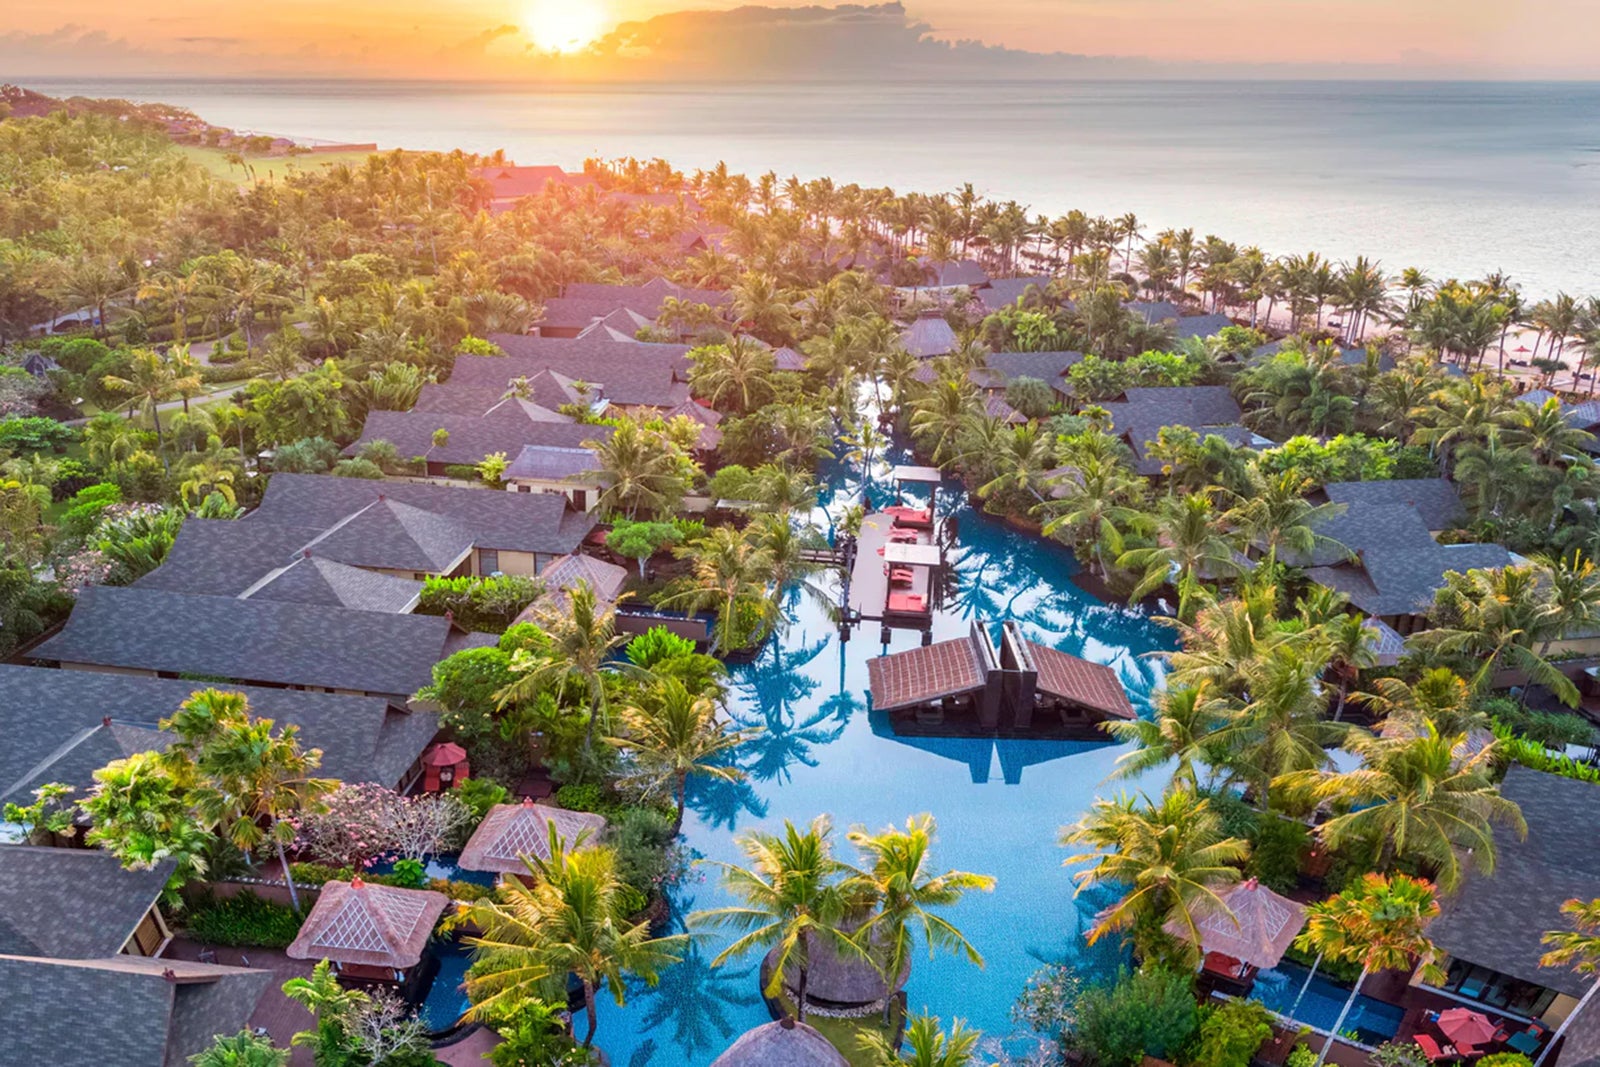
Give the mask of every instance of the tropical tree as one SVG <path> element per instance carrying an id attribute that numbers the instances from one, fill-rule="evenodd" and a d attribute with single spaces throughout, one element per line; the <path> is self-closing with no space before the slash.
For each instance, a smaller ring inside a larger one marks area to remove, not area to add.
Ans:
<path id="1" fill-rule="evenodd" d="M 371 1002 L 367 993 L 345 987 L 327 959 L 315 963 L 310 976 L 298 976 L 283 982 L 282 991 L 287 998 L 304 1008 L 314 1016 L 315 1030 L 298 1032 L 292 1041 L 296 1046 L 310 1045 L 315 1049 L 318 1064 L 343 1054 L 350 1040 L 350 1027 L 358 1011 Z"/>
<path id="2" fill-rule="evenodd" d="M 867 1030 L 858 1036 L 858 1043 L 869 1067 L 968 1067 L 976 1062 L 974 1056 L 981 1033 L 967 1028 L 962 1020 L 955 1020 L 948 1034 L 942 1030 L 940 1018 L 918 1014 L 907 1022 L 899 1047 L 877 1030 Z"/>
<path id="3" fill-rule="evenodd" d="M 929 452 L 936 463 L 945 464 L 953 458 L 960 436 L 969 425 L 970 417 L 977 408 L 977 389 L 963 376 L 941 378 L 913 401 L 910 427 L 913 434 Z"/>
<path id="4" fill-rule="evenodd" d="M 842 927 L 860 902 L 853 897 L 847 883 L 857 872 L 832 855 L 832 826 L 827 816 L 819 816 L 803 831 L 786 819 L 782 835 L 753 830 L 736 840 L 749 862 L 749 867 L 719 862 L 724 889 L 740 903 L 693 914 L 689 919 L 690 930 L 703 927 L 733 930 L 740 935 L 711 962 L 716 967 L 757 947 L 777 949 L 763 993 L 768 998 L 780 997 L 787 977 L 794 976 L 797 1014 L 802 1022 L 806 1012 L 806 990 L 813 948 L 824 945 L 845 958 L 861 958 L 864 953 Z"/>
<path id="5" fill-rule="evenodd" d="M 92 824 L 86 842 L 105 849 L 129 869 L 147 869 L 170 859 L 176 865 L 162 893 L 168 906 L 181 906 L 180 888 L 207 872 L 206 856 L 215 840 L 190 804 L 185 784 L 156 753 L 143 751 L 94 771 L 95 785 L 80 805 Z"/>
<path id="6" fill-rule="evenodd" d="M 1062 832 L 1063 846 L 1086 849 L 1063 861 L 1068 866 L 1089 861 L 1093 864 L 1074 874 L 1079 895 L 1093 887 L 1120 888 L 1123 895 L 1098 915 L 1086 938 L 1092 944 L 1109 932 L 1129 932 L 1138 951 L 1147 958 L 1191 954 L 1200 941 L 1199 923 L 1206 917 L 1229 914 L 1221 892 L 1240 881 L 1239 865 L 1249 856 L 1249 843 L 1226 835 L 1221 819 L 1207 800 L 1176 786 L 1154 803 L 1146 796 L 1124 795 L 1114 800 L 1098 799 L 1078 823 Z M 1171 923 L 1186 934 L 1177 945 L 1165 929 Z"/>
<path id="7" fill-rule="evenodd" d="M 674 554 L 690 561 L 690 572 L 663 602 L 691 612 L 714 611 L 717 619 L 710 651 L 733 650 L 758 642 L 774 624 L 777 602 L 768 592 L 773 568 L 770 554 L 743 531 L 719 525 L 700 538 L 674 549 Z"/>
<path id="8" fill-rule="evenodd" d="M 248 1030 L 243 1030 L 235 1035 L 217 1035 L 210 1047 L 188 1059 L 192 1067 L 286 1067 L 291 1053 L 291 1049 L 279 1049 L 274 1046 L 270 1037 L 257 1035 Z"/>
<path id="9" fill-rule="evenodd" d="M 465 910 L 466 920 L 482 932 L 465 940 L 474 950 L 474 961 L 467 974 L 466 987 L 473 1004 L 468 1016 L 482 1020 L 527 1000 L 565 989 L 568 974 L 576 977 L 582 988 L 588 1027 L 582 1047 L 592 1048 L 598 1023 L 595 999 L 602 987 L 610 991 L 618 1007 L 625 1005 L 628 974 L 655 985 L 661 969 L 678 961 L 678 952 L 686 939 L 681 935 L 653 938 L 648 920 L 631 923 L 626 916 L 625 884 L 617 875 L 615 850 L 590 846 L 581 840 L 566 845 L 551 823 L 548 860 L 532 855 L 523 856 L 529 877 L 505 881 L 495 897 L 477 902 Z"/>
<path id="10" fill-rule="evenodd" d="M 1156 546 L 1125 551 L 1117 562 L 1119 566 L 1144 572 L 1129 599 L 1137 600 L 1170 583 L 1176 586 L 1178 594 L 1178 619 L 1192 621 L 1196 607 L 1196 593 L 1203 579 L 1228 577 L 1241 573 L 1234 541 L 1225 531 L 1209 495 L 1201 492 L 1164 500 L 1156 519 Z"/>
<path id="11" fill-rule="evenodd" d="M 1123 556 L 1125 536 L 1143 520 L 1144 512 L 1139 508 L 1144 489 L 1143 484 L 1113 456 L 1085 454 L 1070 457 L 1071 467 L 1055 479 L 1054 499 L 1041 505 L 1039 510 L 1048 517 L 1041 532 L 1046 536 L 1060 537 L 1086 549 L 1092 571 L 1102 578 L 1108 577 L 1111 562 Z"/>
<path id="12" fill-rule="evenodd" d="M 1346 1019 L 1368 975 L 1375 970 L 1408 969 L 1420 958 L 1428 981 L 1443 980 L 1433 962 L 1434 950 L 1424 931 L 1440 909 L 1431 883 L 1402 874 L 1390 876 L 1369 873 L 1336 896 L 1310 907 L 1307 926 L 1295 941 L 1301 951 L 1311 951 L 1329 959 L 1361 966 L 1358 977 L 1330 1032 L 1342 1034 Z M 1325 1040 L 1317 1060 L 1318 1067 L 1325 1062 L 1334 1041 Z"/>
<path id="13" fill-rule="evenodd" d="M 499 709 L 531 701 L 542 692 L 555 692 L 559 698 L 570 687 L 576 687 L 582 694 L 589 708 L 582 753 L 587 761 L 591 754 L 597 724 L 607 718 L 607 677 L 627 669 L 612 654 L 626 643 L 626 637 L 615 632 L 616 612 L 614 606 L 600 601 L 588 580 L 579 580 L 569 592 L 564 605 L 548 600 L 535 603 L 535 620 L 549 641 L 535 648 L 519 648 L 513 652 L 509 666 L 517 678 L 493 695 Z"/>
<path id="14" fill-rule="evenodd" d="M 1567 966 L 1582 974 L 1592 976 L 1588 987 L 1580 1001 L 1564 1018 L 1536 1061 L 1536 1066 L 1543 1063 L 1550 1050 L 1558 1046 L 1574 1018 L 1582 1012 L 1600 989 L 1600 898 L 1586 902 L 1578 899 L 1565 901 L 1560 910 L 1571 919 L 1575 929 L 1549 932 L 1544 935 L 1543 942 L 1554 947 L 1539 960 L 1543 966 Z"/>
<path id="15" fill-rule="evenodd" d="M 773 398 L 774 355 L 771 349 L 749 337 L 738 337 L 725 344 L 711 345 L 691 350 L 689 383 L 696 396 L 715 407 L 745 413 L 755 410 Z"/>
<path id="16" fill-rule="evenodd" d="M 1344 773 L 1297 771 L 1279 778 L 1278 784 L 1291 792 L 1303 792 L 1316 800 L 1332 802 L 1345 812 L 1322 823 L 1317 832 L 1332 849 L 1358 842 L 1374 850 L 1378 871 L 1390 871 L 1396 859 L 1412 858 L 1424 861 L 1437 873 L 1438 883 L 1447 893 L 1461 884 L 1463 850 L 1482 874 L 1493 874 L 1496 856 L 1494 825 L 1508 825 L 1525 837 L 1527 828 L 1516 803 L 1500 795 L 1491 778 L 1497 757 L 1492 744 L 1472 751 L 1464 734 L 1444 735 L 1431 723 L 1425 723 L 1421 736 L 1377 737 L 1355 735 L 1347 746 L 1363 760 L 1359 769 Z"/>
<path id="17" fill-rule="evenodd" d="M 1245 696 L 1215 738 L 1228 766 L 1251 784 L 1260 810 L 1269 809 L 1271 783 L 1289 772 L 1318 769 L 1330 763 L 1326 747 L 1340 742 L 1350 731 L 1348 724 L 1326 721 L 1327 699 L 1318 682 L 1328 662 L 1328 649 L 1316 640 L 1281 641 L 1242 668 Z"/>
<path id="18" fill-rule="evenodd" d="M 1305 499 L 1314 487 L 1310 479 L 1293 469 L 1263 477 L 1227 515 L 1227 521 L 1242 532 L 1250 544 L 1265 551 L 1267 566 L 1275 565 L 1281 548 L 1303 557 L 1311 556 L 1316 550 L 1340 550 L 1338 542 L 1317 531 L 1320 524 L 1343 513 L 1345 505 L 1334 503 L 1315 504 Z"/>
<path id="19" fill-rule="evenodd" d="M 993 891 L 994 877 L 955 870 L 936 873 L 930 869 L 936 826 L 931 814 L 909 817 L 904 830 L 891 826 L 874 835 L 858 828 L 849 832 L 848 839 L 862 853 L 863 863 L 857 883 L 869 891 L 876 909 L 858 931 L 855 940 L 873 956 L 893 995 L 908 970 L 918 931 L 931 957 L 937 949 L 963 955 L 981 967 L 984 959 L 956 927 L 930 910 L 955 905 L 967 891 Z"/>
<path id="20" fill-rule="evenodd" d="M 1131 778 L 1175 760 L 1173 782 L 1194 789 L 1199 786 L 1195 768 L 1197 762 L 1212 764 L 1219 760 L 1214 735 L 1227 719 L 1229 706 L 1210 694 L 1208 684 L 1204 681 L 1192 686 L 1165 686 L 1157 696 L 1155 717 L 1105 721 L 1101 727 L 1119 743 L 1131 743 L 1136 747 L 1119 756 L 1110 778 Z"/>
<path id="21" fill-rule="evenodd" d="M 637 701 L 620 709 L 623 733 L 607 741 L 633 754 L 648 791 L 668 790 L 676 809 L 674 829 L 680 828 L 685 813 L 687 780 L 694 775 L 733 783 L 744 776 L 738 768 L 729 764 L 724 757 L 747 739 L 745 732 L 732 730 L 718 719 L 716 703 L 709 697 L 693 693 L 677 677 L 661 677 L 641 693 Z"/>
<path id="22" fill-rule="evenodd" d="M 1504 667 L 1521 671 L 1534 683 L 1545 685 L 1568 706 L 1576 706 L 1580 697 L 1572 681 L 1546 658 L 1550 636 L 1558 636 L 1558 614 L 1553 614 L 1536 568 L 1512 566 L 1490 570 L 1469 570 L 1466 574 L 1448 573 L 1445 586 L 1436 592 L 1433 615 L 1437 625 L 1414 636 L 1418 647 L 1481 664 L 1472 681 L 1481 689 Z"/>
<path id="23" fill-rule="evenodd" d="M 160 411 L 161 403 L 186 393 L 197 391 L 201 385 L 197 376 L 184 374 L 158 353 L 149 349 L 135 349 L 129 355 L 129 369 L 125 376 L 107 375 L 101 380 L 106 390 L 125 394 L 140 404 L 151 420 L 159 444 L 164 443 Z"/>
<path id="24" fill-rule="evenodd" d="M 629 418 L 619 421 L 609 438 L 598 438 L 585 444 L 595 455 L 595 466 L 588 474 L 599 479 L 604 486 L 597 501 L 599 510 L 620 512 L 635 520 L 641 511 L 652 515 L 671 511 L 687 492 L 689 467 L 685 457 L 659 434 L 645 429 L 638 420 Z"/>
<path id="25" fill-rule="evenodd" d="M 1360 615 L 1350 612 L 1341 612 L 1322 624 L 1317 636 L 1324 643 L 1329 659 L 1329 670 L 1337 682 L 1337 687 L 1333 718 L 1335 722 L 1341 721 L 1352 686 L 1358 682 L 1361 672 L 1377 665 L 1377 635 Z"/>

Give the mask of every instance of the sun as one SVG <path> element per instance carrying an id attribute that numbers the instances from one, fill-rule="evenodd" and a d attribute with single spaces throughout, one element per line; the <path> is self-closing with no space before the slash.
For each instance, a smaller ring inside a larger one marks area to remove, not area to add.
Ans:
<path id="1" fill-rule="evenodd" d="M 522 21 L 523 28 L 536 47 L 546 52 L 567 53 L 579 51 L 596 41 L 606 31 L 606 15 L 599 0 L 531 0 L 525 9 Z"/>

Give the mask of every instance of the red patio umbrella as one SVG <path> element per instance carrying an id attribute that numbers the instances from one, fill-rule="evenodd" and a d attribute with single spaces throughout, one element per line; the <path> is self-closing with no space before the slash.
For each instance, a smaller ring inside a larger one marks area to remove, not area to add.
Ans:
<path id="1" fill-rule="evenodd" d="M 1485 1015 L 1464 1007 L 1457 1007 L 1440 1012 L 1437 1026 L 1454 1044 L 1477 1046 L 1491 1042 L 1499 1028 Z"/>

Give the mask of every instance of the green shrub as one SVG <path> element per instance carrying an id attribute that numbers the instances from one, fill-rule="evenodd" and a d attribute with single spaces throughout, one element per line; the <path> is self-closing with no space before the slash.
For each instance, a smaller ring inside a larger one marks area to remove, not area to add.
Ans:
<path id="1" fill-rule="evenodd" d="M 1390 1041 L 1377 1046 L 1370 1055 L 1371 1060 L 1380 1067 L 1429 1067 L 1430 1062 L 1424 1050 L 1413 1041 Z"/>
<path id="2" fill-rule="evenodd" d="M 1283 1067 L 1315 1067 L 1317 1056 L 1305 1043 L 1298 1043 L 1286 1056 Z"/>
<path id="3" fill-rule="evenodd" d="M 1297 885 L 1303 859 L 1310 846 L 1310 831 L 1298 821 L 1269 814 L 1259 817 L 1252 838 L 1252 850 L 1249 862 L 1249 872 L 1265 886 L 1279 892 L 1287 892 Z"/>
<path id="4" fill-rule="evenodd" d="M 676 634 L 663 626 L 653 626 L 643 634 L 633 637 L 625 649 L 628 660 L 642 670 L 652 670 L 661 663 L 695 654 L 696 646 L 693 640 Z"/>
<path id="5" fill-rule="evenodd" d="M 0 420 L 0 451 L 11 452 L 36 452 L 63 449 L 80 437 L 80 432 L 51 418 L 35 416 Z"/>
<path id="6" fill-rule="evenodd" d="M 754 477 L 747 467 L 737 464 L 728 464 L 717 471 L 709 480 L 707 486 L 707 495 L 714 500 L 746 500 L 754 491 Z"/>
<path id="7" fill-rule="evenodd" d="M 290 872 L 297 885 L 309 887 L 319 886 L 333 880 L 348 881 L 353 877 L 353 869 L 349 867 L 339 867 L 313 862 L 295 862 L 290 864 Z"/>
<path id="8" fill-rule="evenodd" d="M 543 588 L 538 579 L 517 575 L 433 577 L 426 579 L 417 609 L 420 614 L 441 615 L 450 612 L 458 626 L 478 632 L 503 633 L 521 612 L 538 598 Z"/>
<path id="9" fill-rule="evenodd" d="M 494 806 L 506 803 L 509 798 L 508 790 L 496 781 L 486 778 L 466 778 L 457 783 L 456 791 L 458 798 L 472 810 L 477 819 L 481 821 Z"/>
<path id="10" fill-rule="evenodd" d="M 450 478 L 475 482 L 479 480 L 479 473 L 475 464 L 449 464 L 444 467 L 444 475 Z"/>
<path id="11" fill-rule="evenodd" d="M 432 879 L 426 884 L 429 890 L 443 893 L 452 900 L 471 903 L 491 897 L 494 892 L 493 888 L 476 883 L 446 879 Z"/>
<path id="12" fill-rule="evenodd" d="M 607 809 L 615 808 L 615 802 L 610 800 L 601 786 L 591 783 L 573 783 L 560 786 L 553 795 L 558 806 L 574 811 L 600 813 Z"/>
<path id="13" fill-rule="evenodd" d="M 247 889 L 230 898 L 205 897 L 193 904 L 186 915 L 186 927 L 191 937 L 198 941 L 224 946 L 282 948 L 288 946 L 297 935 L 305 915 L 286 906 L 265 900 Z"/>
<path id="14" fill-rule="evenodd" d="M 609 840 L 616 853 L 617 874 L 628 885 L 646 894 L 662 890 L 673 871 L 673 854 L 669 851 L 676 837 L 672 818 L 653 809 L 637 808 L 624 811 L 609 829 Z"/>
<path id="15" fill-rule="evenodd" d="M 1199 1027 L 1199 1040 L 1191 1061 L 1194 1067 L 1249 1067 L 1256 1052 L 1272 1035 L 1271 1015 L 1262 1003 L 1251 1000 L 1236 999 L 1227 1001 L 1207 1014 Z"/>
<path id="16" fill-rule="evenodd" d="M 1148 1055 L 1168 1059 L 1192 1037 L 1197 1025 L 1198 1008 L 1192 991 L 1192 977 L 1153 967 L 1139 972 L 1121 971 L 1113 986 L 1090 988 L 1079 997 L 1075 1006 L 1076 1026 L 1069 1039 L 1102 1067 L 1132 1067 Z"/>
<path id="17" fill-rule="evenodd" d="M 1529 709 L 1516 701 L 1505 697 L 1493 697 L 1481 701 L 1479 706 L 1497 722 L 1518 736 L 1551 748 L 1559 749 L 1567 745 L 1585 745 L 1593 743 L 1596 731 L 1593 725 L 1576 714 Z"/>
<path id="18" fill-rule="evenodd" d="M 1532 1062 L 1529 1057 L 1519 1052 L 1509 1051 L 1502 1051 L 1485 1056 L 1478 1061 L 1478 1067 L 1532 1067 Z"/>
<path id="19" fill-rule="evenodd" d="M 424 865 L 418 860 L 410 858 L 402 858 L 394 862 L 393 870 L 389 876 L 389 884 L 404 888 L 422 888 L 429 880 L 425 872 Z"/>

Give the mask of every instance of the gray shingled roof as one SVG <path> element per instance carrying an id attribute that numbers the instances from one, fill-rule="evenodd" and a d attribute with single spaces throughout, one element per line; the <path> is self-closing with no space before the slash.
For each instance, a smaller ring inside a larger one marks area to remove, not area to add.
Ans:
<path id="1" fill-rule="evenodd" d="M 1460 892 L 1444 901 L 1443 914 L 1428 929 L 1436 946 L 1455 957 L 1574 996 L 1580 996 L 1588 983 L 1570 968 L 1540 966 L 1543 933 L 1571 928 L 1571 921 L 1558 911 L 1565 900 L 1600 898 L 1600 852 L 1595 849 L 1596 826 L 1600 826 L 1600 786 L 1536 771 L 1513 763 L 1501 787 L 1502 795 L 1518 804 L 1528 825 L 1527 839 L 1519 840 L 1514 830 L 1496 829 L 1496 866 L 1492 876 L 1470 875 Z"/>
<path id="2" fill-rule="evenodd" d="M 731 293 L 726 291 L 685 287 L 658 277 L 640 285 L 615 285 L 599 283 L 571 283 L 566 286 L 562 297 L 567 299 L 598 300 L 616 306 L 631 307 L 653 316 L 658 310 L 661 303 L 667 296 L 675 296 L 681 300 L 718 306 L 731 301 Z"/>
<path id="3" fill-rule="evenodd" d="M 228 520 L 190 518 L 185 520 L 162 566 L 140 578 L 135 584 L 141 588 L 164 589 L 195 594 L 234 596 L 293 559 L 323 531 L 317 527 Z"/>
<path id="4" fill-rule="evenodd" d="M 173 869 L 172 861 L 164 861 L 147 870 L 125 870 L 115 856 L 99 850 L 0 845 L 0 954 L 39 956 L 68 959 L 88 959 L 117 955 L 157 899 Z"/>
<path id="5" fill-rule="evenodd" d="M 594 338 L 566 339 L 497 334 L 490 336 L 506 353 L 504 357 L 458 356 L 449 382 L 482 387 L 493 385 L 503 389 L 513 377 L 530 377 L 547 369 L 599 387 L 604 396 L 616 404 L 671 407 L 687 396 L 688 346 L 614 341 Z"/>
<path id="6" fill-rule="evenodd" d="M 511 462 L 502 476 L 503 480 L 526 479 L 557 481 L 578 478 L 595 469 L 598 461 L 594 452 L 583 448 L 557 448 L 534 446 L 526 446 Z"/>
<path id="7" fill-rule="evenodd" d="M 144 1067 L 186 1067 L 190 1057 L 208 1049 L 217 1034 L 232 1034 L 242 1029 L 274 975 L 269 971 L 202 964 L 187 961 L 122 955 L 98 960 L 52 960 L 0 954 L 0 987 L 10 991 L 0 1015 L 5 1025 L 0 1040 L 7 1064 L 58 1067 L 105 1067 L 110 1064 Z"/>
<path id="8" fill-rule="evenodd" d="M 1205 339 L 1214 336 L 1224 328 L 1235 324 L 1230 317 L 1220 314 L 1207 314 L 1195 316 L 1180 316 L 1174 325 L 1175 338 L 1179 340 L 1194 337 Z"/>
<path id="9" fill-rule="evenodd" d="M 400 578 L 314 556 L 303 557 L 254 586 L 241 595 L 250 599 L 278 600 L 304 604 L 393 613 L 409 612 L 415 607 L 423 587 L 423 582 Z"/>
<path id="10" fill-rule="evenodd" d="M 600 427 L 583 425 L 564 419 L 559 422 L 531 414 L 520 406 L 497 407 L 491 414 L 451 414 L 419 410 L 402 412 L 370 411 L 358 441 L 345 449 L 345 455 L 356 455 L 367 442 L 382 440 L 392 443 L 403 458 L 424 457 L 432 464 L 474 465 L 492 453 L 516 454 L 524 445 L 552 443 L 572 447 L 595 437 Z M 433 433 L 442 429 L 450 435 L 445 445 L 433 446 Z"/>
<path id="11" fill-rule="evenodd" d="M 450 571 L 470 553 L 475 543 L 472 530 L 443 509 L 425 509 L 387 496 L 378 496 L 360 504 L 329 525 L 326 531 L 306 547 L 314 553 L 353 565 L 434 573 Z M 354 479 L 328 479 L 332 481 L 353 481 Z"/>
<path id="12" fill-rule="evenodd" d="M 991 279 L 986 287 L 976 290 L 974 294 L 986 310 L 991 312 L 1014 305 L 1024 296 L 1030 287 L 1035 287 L 1042 293 L 1052 280 L 1044 274 L 1011 278 Z"/>
<path id="13" fill-rule="evenodd" d="M 954 331 L 938 311 L 923 312 L 901 333 L 902 346 L 911 354 L 919 358 L 931 358 L 946 355 L 954 351 L 959 346 Z"/>
<path id="14" fill-rule="evenodd" d="M 568 512 L 560 497 L 408 482 L 378 481 L 317 475 L 277 474 L 272 476 L 260 507 L 240 522 L 265 522 L 328 528 L 381 498 L 435 515 L 464 530 L 475 546 L 499 550 L 559 555 L 574 550 L 594 525 L 592 518 Z M 595 439 L 610 427 L 559 427 L 549 424 L 552 428 L 585 430 L 584 439 Z M 312 546 L 315 554 L 333 555 L 326 542 Z M 359 561 L 337 557 L 352 564 Z"/>
<path id="15" fill-rule="evenodd" d="M 990 354 L 986 359 L 986 369 L 1003 384 L 1020 377 L 1034 378 L 1045 382 L 1060 393 L 1066 394 L 1068 390 L 1066 375 L 1070 369 L 1084 358 L 1081 352 L 1060 351 L 1056 352 L 1002 352 Z"/>
<path id="16" fill-rule="evenodd" d="M 405 697 L 431 682 L 431 666 L 443 657 L 451 624 L 444 618 L 304 606 L 299 604 L 180 594 L 157 589 L 102 587 L 84 589 L 64 629 L 31 651 L 34 660 L 205 676 L 258 683 L 312 686 Z"/>
<path id="17" fill-rule="evenodd" d="M 113 759 L 157 744 L 149 731 L 206 682 L 0 664 L 0 737 L 0 800 L 27 800 L 29 791 L 45 781 L 61 780 L 87 790 L 93 771 Z M 347 781 L 375 781 L 389 786 L 397 782 L 439 730 L 434 714 L 397 709 L 381 698 L 248 686 L 227 686 L 246 695 L 254 716 L 300 727 L 301 744 L 324 751 L 319 774 Z"/>
<path id="18" fill-rule="evenodd" d="M 1441 478 L 1426 478 L 1328 483 L 1324 490 L 1330 501 L 1347 504 L 1352 513 L 1371 506 L 1406 506 L 1414 509 L 1428 530 L 1445 530 L 1464 517 L 1465 512 L 1456 489 L 1448 480 Z"/>
<path id="19" fill-rule="evenodd" d="M 1147 323 L 1154 325 L 1171 320 L 1178 320 L 1181 316 L 1181 310 L 1173 303 L 1166 301 L 1131 301 L 1124 305 L 1125 309 L 1144 318 Z"/>

